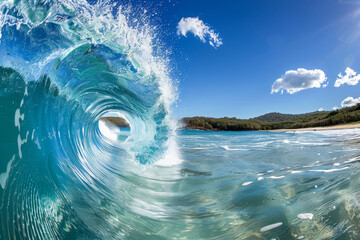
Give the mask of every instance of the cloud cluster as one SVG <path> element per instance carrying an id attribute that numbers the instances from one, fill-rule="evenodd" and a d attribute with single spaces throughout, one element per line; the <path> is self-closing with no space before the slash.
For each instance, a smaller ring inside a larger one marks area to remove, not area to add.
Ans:
<path id="1" fill-rule="evenodd" d="M 341 107 L 348 107 L 353 106 L 359 103 L 360 103 L 360 97 L 358 98 L 348 97 L 341 102 Z"/>
<path id="2" fill-rule="evenodd" d="M 313 88 L 327 87 L 326 77 L 325 73 L 321 69 L 308 70 L 303 68 L 299 68 L 296 70 L 290 70 L 285 73 L 282 77 L 278 79 L 273 83 L 271 93 L 278 93 L 280 90 L 282 94 L 285 89 L 289 94 L 293 94 L 302 90 Z"/>
<path id="3" fill-rule="evenodd" d="M 200 40 L 204 42 L 209 41 L 209 44 L 214 47 L 218 47 L 222 45 L 222 39 L 220 38 L 218 33 L 216 33 L 208 26 L 201 20 L 197 17 L 188 17 L 186 18 L 182 18 L 179 22 L 177 28 L 177 33 L 178 35 L 182 35 L 186 37 L 187 33 L 190 32 L 194 34 L 196 36 L 200 38 Z"/>
<path id="4" fill-rule="evenodd" d="M 344 84 L 353 85 L 357 85 L 360 80 L 360 74 L 358 74 L 353 70 L 351 68 L 347 67 L 345 71 L 345 75 L 343 76 L 340 72 L 337 79 L 334 85 L 335 87 L 339 87 Z"/>

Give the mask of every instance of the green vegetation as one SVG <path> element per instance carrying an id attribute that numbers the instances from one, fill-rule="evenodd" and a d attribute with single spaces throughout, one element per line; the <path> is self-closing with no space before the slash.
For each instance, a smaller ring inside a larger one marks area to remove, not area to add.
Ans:
<path id="1" fill-rule="evenodd" d="M 269 113 L 255 118 L 253 119 L 259 120 L 263 122 L 280 122 L 289 121 L 295 119 L 304 115 L 306 114 L 285 114 L 274 112 L 273 113 Z"/>
<path id="2" fill-rule="evenodd" d="M 266 114 L 256 118 L 246 120 L 226 117 L 222 118 L 196 117 L 191 117 L 183 118 L 184 128 L 190 129 L 209 130 L 232 131 L 259 130 L 291 129 L 299 128 L 316 127 L 327 126 L 350 123 L 353 122 L 360 121 L 360 103 L 355 106 L 345 108 L 338 110 L 332 111 L 314 112 L 305 114 L 293 115 L 289 114 L 273 113 Z"/>

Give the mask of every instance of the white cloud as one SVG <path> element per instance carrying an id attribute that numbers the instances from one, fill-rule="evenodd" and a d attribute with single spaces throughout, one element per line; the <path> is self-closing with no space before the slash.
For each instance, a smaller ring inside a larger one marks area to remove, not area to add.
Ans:
<path id="1" fill-rule="evenodd" d="M 342 101 L 341 104 L 342 107 L 348 107 L 353 106 L 359 103 L 360 103 L 360 96 L 359 98 L 355 98 L 355 99 L 352 97 L 348 97 Z"/>
<path id="2" fill-rule="evenodd" d="M 339 87 L 344 84 L 353 85 L 357 85 L 360 80 L 360 74 L 358 74 L 353 70 L 351 68 L 347 67 L 345 71 L 346 74 L 344 76 L 340 73 L 339 72 L 338 77 L 334 85 L 335 87 Z"/>
<path id="3" fill-rule="evenodd" d="M 331 109 L 333 110 L 337 110 L 338 108 L 339 107 L 335 106 Z"/>
<path id="4" fill-rule="evenodd" d="M 193 18 L 191 17 L 187 17 L 189 18 L 182 18 L 179 22 L 177 28 L 177 34 L 180 35 L 186 36 L 188 32 L 192 33 L 196 36 L 200 38 L 200 40 L 204 42 L 209 41 L 209 44 L 214 47 L 218 47 L 222 45 L 222 39 L 220 38 L 218 33 L 216 33 L 208 26 L 201 20 L 197 17 Z"/>
<path id="5" fill-rule="evenodd" d="M 325 110 L 323 108 L 319 108 L 318 111 L 321 112 Z"/>
<path id="6" fill-rule="evenodd" d="M 315 88 L 326 87 L 327 83 L 326 81 L 327 77 L 323 71 L 319 69 L 309 70 L 303 68 L 299 68 L 296 70 L 290 70 L 285 73 L 282 77 L 278 79 L 273 83 L 271 93 L 278 93 L 280 90 L 282 94 L 285 89 L 289 94 L 293 94 L 302 90 L 311 88 Z"/>

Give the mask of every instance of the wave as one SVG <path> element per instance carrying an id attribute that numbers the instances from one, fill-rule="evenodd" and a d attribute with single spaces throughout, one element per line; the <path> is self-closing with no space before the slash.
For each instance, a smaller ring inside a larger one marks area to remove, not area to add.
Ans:
<path id="1" fill-rule="evenodd" d="M 176 143 L 175 124 L 170 117 L 170 108 L 177 95 L 170 76 L 170 68 L 166 56 L 155 49 L 156 35 L 144 18 L 137 22 L 130 18 L 130 8 L 121 6 L 109 1 L 100 1 L 94 5 L 82 0 L 48 1 L 4 1 L 0 3 L 0 41 L 0 97 L 1 159 L 0 166 L 1 228 L 0 238 L 41 239 L 62 239 L 66 238 L 95 239 L 122 238 L 130 233 L 136 223 L 145 226 L 146 222 L 137 221 L 128 216 L 144 205 L 136 199 L 144 189 L 129 193 L 130 187 L 139 185 L 143 176 L 138 171 L 157 162 L 161 167 L 179 163 Z M 99 128 L 104 127 L 99 121 L 101 117 L 110 114 L 120 114 L 130 123 L 130 132 L 123 138 L 110 138 Z"/>

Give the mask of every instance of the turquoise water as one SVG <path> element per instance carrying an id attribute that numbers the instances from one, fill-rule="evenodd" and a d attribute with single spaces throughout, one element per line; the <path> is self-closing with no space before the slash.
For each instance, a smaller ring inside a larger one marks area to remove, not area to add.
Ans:
<path id="1" fill-rule="evenodd" d="M 171 107 L 177 97 L 168 58 L 157 42 L 157 37 L 143 9 L 137 14 L 133 9 L 105 0 L 93 5 L 81 0 L 25 1 L 0 1 L 0 239 L 316 239 L 359 239 L 359 185 L 358 162 L 360 158 L 359 142 L 360 129 L 331 131 L 270 133 L 266 132 L 224 132 L 178 131 L 176 122 L 171 117 Z M 100 120 L 103 116 L 121 116 L 129 122 L 131 128 L 119 129 Z"/>
<path id="2" fill-rule="evenodd" d="M 182 183 L 175 189 L 181 189 L 184 197 L 181 201 L 187 211 L 184 217 L 192 216 L 188 227 L 191 231 L 182 233 L 190 239 L 354 239 L 358 239 L 360 206 L 359 200 L 360 180 L 359 168 L 360 152 L 360 129 L 299 132 L 217 132 L 185 131 L 179 136 L 184 160 L 180 168 Z"/>

